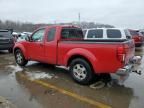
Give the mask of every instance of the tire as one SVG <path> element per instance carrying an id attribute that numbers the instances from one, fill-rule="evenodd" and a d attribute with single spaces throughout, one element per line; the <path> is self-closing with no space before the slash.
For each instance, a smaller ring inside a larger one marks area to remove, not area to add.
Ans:
<path id="1" fill-rule="evenodd" d="M 8 51 L 9 53 L 13 53 L 13 49 L 11 47 Z"/>
<path id="2" fill-rule="evenodd" d="M 19 49 L 17 49 L 14 54 L 15 56 L 16 63 L 21 66 L 25 66 L 28 62 L 28 60 L 26 60 L 21 50 Z"/>
<path id="3" fill-rule="evenodd" d="M 93 70 L 92 72 L 92 67 L 90 65 L 86 60 L 79 58 L 72 60 L 71 64 L 70 62 L 70 66 L 69 70 L 74 81 L 78 83 L 83 85 L 87 85 L 90 84 L 93 79 L 94 75 Z"/>

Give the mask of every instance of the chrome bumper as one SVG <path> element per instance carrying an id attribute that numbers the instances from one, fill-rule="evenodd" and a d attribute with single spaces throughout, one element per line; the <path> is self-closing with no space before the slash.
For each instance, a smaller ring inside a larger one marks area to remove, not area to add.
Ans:
<path id="1" fill-rule="evenodd" d="M 118 69 L 119 70 L 115 73 L 118 75 L 124 75 L 131 72 L 134 68 L 134 65 L 132 64 L 128 64 L 130 65 L 126 65 L 125 67 Z"/>
<path id="2" fill-rule="evenodd" d="M 123 85 L 124 81 L 128 78 L 130 73 L 133 71 L 134 71 L 135 64 L 139 64 L 141 60 L 141 57 L 139 56 L 134 56 L 130 61 L 130 63 L 124 67 L 119 69 L 118 69 L 116 73 L 112 73 L 111 76 L 112 80 L 117 82 L 118 84 Z"/>

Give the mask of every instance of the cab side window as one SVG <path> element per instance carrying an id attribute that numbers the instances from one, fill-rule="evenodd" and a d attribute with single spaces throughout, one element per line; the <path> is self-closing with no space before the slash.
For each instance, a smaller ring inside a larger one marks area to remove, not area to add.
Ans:
<path id="1" fill-rule="evenodd" d="M 83 33 L 81 29 L 73 28 L 63 28 L 61 33 L 62 39 L 70 39 L 81 38 L 79 39 L 83 38 Z"/>
<path id="2" fill-rule="evenodd" d="M 56 28 L 50 28 L 48 32 L 47 41 L 49 42 L 50 41 L 54 41 L 56 30 Z"/>
<path id="3" fill-rule="evenodd" d="M 41 29 L 37 31 L 33 34 L 32 39 L 32 41 L 37 42 L 41 42 L 43 40 L 44 32 L 46 30 L 43 29 Z"/>

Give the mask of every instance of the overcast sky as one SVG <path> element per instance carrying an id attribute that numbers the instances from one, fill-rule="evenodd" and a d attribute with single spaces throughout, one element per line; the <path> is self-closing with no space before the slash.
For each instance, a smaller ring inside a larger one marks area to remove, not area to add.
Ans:
<path id="1" fill-rule="evenodd" d="M 58 23 L 63 22 L 67 22 L 78 21 L 78 14 L 80 11 L 81 15 L 81 21 L 93 21 L 99 23 L 109 24 L 113 25 L 117 27 L 138 28 L 144 28 L 144 0 L 0 0 L 0 19 L 5 20 L 9 20 L 26 22 L 41 23 L 54 23 L 55 21 Z"/>

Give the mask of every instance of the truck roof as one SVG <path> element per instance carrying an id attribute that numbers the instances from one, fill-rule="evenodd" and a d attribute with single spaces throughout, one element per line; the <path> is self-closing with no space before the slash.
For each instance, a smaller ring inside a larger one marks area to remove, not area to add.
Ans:
<path id="1" fill-rule="evenodd" d="M 80 27 L 72 25 L 48 25 L 50 26 L 46 26 L 38 28 L 39 29 L 52 27 L 61 27 L 59 28 L 67 27 L 80 28 Z"/>
<path id="2" fill-rule="evenodd" d="M 88 29 L 82 29 L 85 30 L 89 30 L 102 29 L 106 29 L 104 30 L 109 29 L 115 29 L 124 30 L 128 28 L 90 28 Z"/>
<path id="3" fill-rule="evenodd" d="M 131 39 L 131 36 L 128 30 L 129 29 L 123 28 L 92 28 L 90 29 L 83 29 L 84 35 L 85 35 L 85 39 L 92 39 L 90 40 L 94 39 L 115 39 L 120 40 L 120 39 L 124 40 L 122 39 L 127 39 L 128 35 Z M 115 30 L 119 30 L 120 33 L 119 33 L 117 34 L 112 33 L 115 35 L 116 36 L 109 38 L 107 32 L 108 29 Z M 94 30 L 100 30 L 100 29 L 103 31 L 98 35 L 102 36 L 100 37 L 95 38 L 95 34 L 92 33 L 91 29 L 92 30 L 96 31 Z M 118 35 L 119 34 L 119 35 L 119 37 L 118 37 L 116 37 L 117 35 L 118 36 Z M 94 36 L 94 38 L 90 37 L 93 36 Z M 88 33 L 90 33 L 91 31 L 91 34 Z"/>

